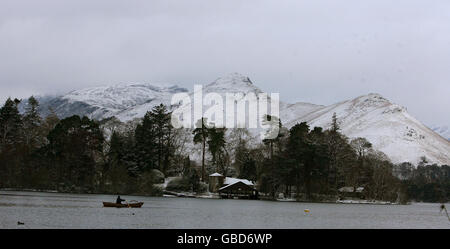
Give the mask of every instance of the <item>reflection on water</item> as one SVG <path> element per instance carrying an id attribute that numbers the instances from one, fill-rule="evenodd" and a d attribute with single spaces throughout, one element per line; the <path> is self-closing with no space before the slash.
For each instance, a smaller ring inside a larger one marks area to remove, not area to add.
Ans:
<path id="1" fill-rule="evenodd" d="M 120 196 L 127 200 L 137 200 L 145 202 L 144 206 L 138 209 L 122 208 L 102 208 L 102 201 L 114 202 L 117 196 L 103 195 L 92 195 L 6 191 L 0 191 L 0 228 L 439 228 L 450 229 L 450 223 L 445 215 L 439 212 L 439 204 L 421 203 L 410 205 L 374 205 L 299 203 L 245 200 L 231 200 L 145 197 L 131 196 Z M 309 209 L 310 213 L 305 216 L 304 209 Z M 24 225 L 17 225 L 18 221 L 24 222 Z"/>

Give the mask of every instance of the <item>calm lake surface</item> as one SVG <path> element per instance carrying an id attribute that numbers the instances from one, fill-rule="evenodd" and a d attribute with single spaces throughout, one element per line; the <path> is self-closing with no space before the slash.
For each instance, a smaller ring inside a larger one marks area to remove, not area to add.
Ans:
<path id="1" fill-rule="evenodd" d="M 175 228 L 183 229 L 198 228 L 242 228 L 246 229 L 259 228 L 366 228 L 439 228 L 450 229 L 450 223 L 445 215 L 439 212 L 439 204 L 417 203 L 410 205 L 377 205 L 304 203 L 245 200 L 201 199 L 182 198 L 121 196 L 125 200 L 136 200 L 145 202 L 142 208 L 138 209 L 124 208 L 102 208 L 102 201 L 114 202 L 117 196 L 105 195 L 95 195 L 5 191 L 0 191 L 0 228 L 130 228 L 154 228 L 158 229 Z M 311 209 L 310 215 L 304 215 L 303 209 Z M 17 225 L 18 221 L 24 222 L 26 225 Z"/>

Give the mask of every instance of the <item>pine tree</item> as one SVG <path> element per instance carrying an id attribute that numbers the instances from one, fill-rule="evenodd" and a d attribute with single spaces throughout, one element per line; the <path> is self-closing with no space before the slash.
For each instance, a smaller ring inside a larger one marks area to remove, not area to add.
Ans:
<path id="1" fill-rule="evenodd" d="M 334 134 L 335 133 L 339 132 L 340 128 L 340 125 L 339 127 L 337 116 L 335 112 L 334 111 L 332 118 L 332 123 L 331 130 Z"/>
<path id="2" fill-rule="evenodd" d="M 310 195 L 310 182 L 311 170 L 310 159 L 309 142 L 307 137 L 309 131 L 309 127 L 305 122 L 298 124 L 294 125 L 290 130 L 290 135 L 288 140 L 287 149 L 287 154 L 289 158 L 292 163 L 296 177 L 295 181 L 297 186 L 297 191 L 299 191 L 302 181 L 308 196 Z"/>
<path id="3" fill-rule="evenodd" d="M 206 127 L 207 122 L 207 118 L 203 118 L 199 120 L 198 121 L 196 125 L 197 128 L 193 131 L 194 136 L 193 140 L 194 144 L 202 143 L 202 158 L 201 181 L 205 181 L 205 160 L 206 146 L 207 140 L 209 136 L 209 130 L 207 126 Z"/>
<path id="4" fill-rule="evenodd" d="M 212 158 L 213 166 L 215 166 L 215 170 L 219 172 L 219 165 L 222 165 L 222 172 L 224 175 L 228 172 L 224 172 L 223 162 L 225 151 L 225 128 L 219 128 L 213 127 L 208 129 L 208 134 L 209 134 L 207 142 L 208 144 L 208 150 L 210 151 Z"/>
<path id="5" fill-rule="evenodd" d="M 171 164 L 171 161 L 175 152 L 174 143 L 175 136 L 176 134 L 171 123 L 171 114 L 163 104 L 161 105 L 154 107 L 151 111 L 147 112 L 142 121 L 142 123 L 138 124 L 135 130 L 135 139 L 136 143 L 135 148 L 135 154 L 137 158 L 138 171 L 142 172 L 151 169 L 157 169 L 163 172 L 165 176 Z"/>
<path id="6" fill-rule="evenodd" d="M 23 160 L 25 159 L 25 154 L 23 148 L 23 126 L 22 117 L 18 110 L 18 104 L 21 102 L 17 99 L 11 100 L 9 97 L 2 108 L 0 108 L 0 184 L 3 185 L 15 187 L 19 186 L 23 164 Z"/>
<path id="7" fill-rule="evenodd" d="M 329 162 L 327 169 L 327 176 L 326 187 L 329 191 L 330 187 L 330 182 L 332 186 L 332 191 L 337 195 L 338 175 L 340 170 L 338 167 L 343 163 L 338 161 L 343 157 L 342 155 L 343 149 L 346 146 L 347 142 L 339 131 L 340 131 L 340 127 L 338 123 L 338 119 L 336 113 L 333 113 L 332 119 L 331 128 L 326 134 L 326 140 L 328 152 Z"/>
<path id="8" fill-rule="evenodd" d="M 269 125 L 278 124 L 277 129 L 272 128 L 266 131 L 266 135 L 271 137 L 275 135 L 275 137 L 270 139 L 263 139 L 263 144 L 269 147 L 269 158 L 264 161 L 263 165 L 263 169 L 260 178 L 265 189 L 269 191 L 274 199 L 275 197 L 275 193 L 278 188 L 282 183 L 280 172 L 281 167 L 285 166 L 284 159 L 281 155 L 282 151 L 281 141 L 284 136 L 282 123 L 280 119 L 276 116 L 266 115 L 263 121 Z M 277 147 L 278 152 L 279 153 L 275 154 L 275 147 Z M 272 133 L 277 132 L 276 135 Z"/>
<path id="9" fill-rule="evenodd" d="M 13 144 L 22 142 L 21 130 L 23 126 L 22 118 L 18 110 L 18 105 L 20 101 L 16 99 L 14 101 L 8 98 L 2 108 L 0 108 L 0 150 L 1 150 L 8 146 L 12 146 Z"/>
<path id="10" fill-rule="evenodd" d="M 157 138 L 155 128 L 154 120 L 150 112 L 147 112 L 143 119 L 142 123 L 137 125 L 135 132 L 135 139 L 136 143 L 135 147 L 135 151 L 137 159 L 137 170 L 141 172 L 147 171 L 151 169 L 157 169 L 157 143 L 156 145 Z"/>
<path id="11" fill-rule="evenodd" d="M 163 104 L 159 104 L 161 105 L 154 107 L 150 113 L 150 116 L 153 120 L 156 141 L 157 168 L 162 171 L 165 176 L 170 164 L 170 160 L 172 157 L 174 152 L 173 147 L 173 127 L 171 123 L 171 114 Z"/>

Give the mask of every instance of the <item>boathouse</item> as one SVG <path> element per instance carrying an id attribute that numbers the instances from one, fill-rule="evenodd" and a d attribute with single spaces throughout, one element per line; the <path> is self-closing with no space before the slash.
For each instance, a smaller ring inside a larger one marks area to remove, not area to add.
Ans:
<path id="1" fill-rule="evenodd" d="M 224 175 L 216 173 L 209 175 L 209 192 L 218 192 L 222 198 L 257 198 L 258 194 L 253 182 L 246 179 L 242 179 L 222 176 Z"/>
<path id="2" fill-rule="evenodd" d="M 353 187 L 343 187 L 339 189 L 338 188 L 340 198 L 353 198 L 364 199 L 364 187 L 357 187 L 356 189 Z"/>
<path id="3" fill-rule="evenodd" d="M 232 198 L 253 199 L 257 199 L 258 197 L 258 193 L 256 189 L 255 189 L 253 185 L 248 185 L 241 181 L 237 181 L 237 182 L 227 185 L 219 189 L 219 195 L 223 198 Z"/>

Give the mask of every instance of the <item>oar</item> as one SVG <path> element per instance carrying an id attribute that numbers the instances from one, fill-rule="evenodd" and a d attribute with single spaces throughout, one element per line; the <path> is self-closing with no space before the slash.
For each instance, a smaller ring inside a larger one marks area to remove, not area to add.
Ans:
<path id="1" fill-rule="evenodd" d="M 128 204 L 128 208 L 132 208 L 131 207 L 127 201 L 126 202 L 127 206 Z"/>

